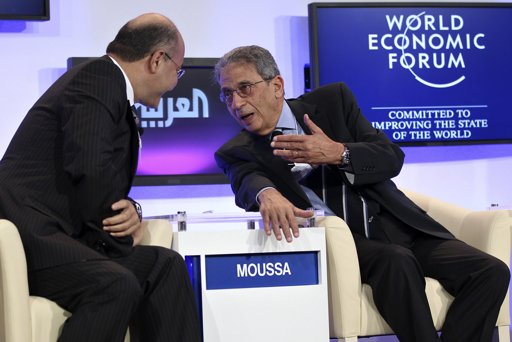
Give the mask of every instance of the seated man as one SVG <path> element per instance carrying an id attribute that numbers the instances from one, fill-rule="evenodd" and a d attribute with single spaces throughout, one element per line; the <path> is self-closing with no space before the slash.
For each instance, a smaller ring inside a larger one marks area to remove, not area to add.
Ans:
<path id="1" fill-rule="evenodd" d="M 360 111 L 352 93 L 344 83 L 326 85 L 295 99 L 284 100 L 284 81 L 272 56 L 267 50 L 257 46 L 238 47 L 224 55 L 215 66 L 215 77 L 221 88 L 221 99 L 243 130 L 219 149 L 215 156 L 218 164 L 230 178 L 237 205 L 249 211 L 260 211 L 267 234 L 273 232 L 279 240 L 283 234 L 288 242 L 299 236 L 296 218 L 311 215 L 306 209 L 313 206 L 344 219 L 352 231 L 358 255 L 362 281 L 370 285 L 377 308 L 402 342 L 438 341 L 424 289 L 426 276 L 437 279 L 455 299 L 446 318 L 441 337 L 442 341 L 491 341 L 494 325 L 509 283 L 509 270 L 503 262 L 460 241 L 406 197 L 390 179 L 398 175 L 403 164 L 404 155 L 400 148 L 389 140 L 383 132 L 373 128 Z M 272 136 L 276 128 L 280 135 Z"/>
<path id="2" fill-rule="evenodd" d="M 131 341 L 200 341 L 201 337 L 194 298 L 184 261 L 181 256 L 167 248 L 138 245 L 142 236 L 141 214 L 135 211 L 136 203 L 127 198 L 136 169 L 140 145 L 136 121 L 130 105 L 139 102 L 157 108 L 162 95 L 175 87 L 183 72 L 180 67 L 184 57 L 184 42 L 176 26 L 167 18 L 158 14 L 143 14 L 124 25 L 107 49 L 107 55 L 74 67 L 53 84 L 29 111 L 12 140 L 0 164 L 0 217 L 10 220 L 18 227 L 27 258 L 30 295 L 46 297 L 72 313 L 63 328 L 59 341 L 110 342 L 123 340 L 129 325 Z"/>

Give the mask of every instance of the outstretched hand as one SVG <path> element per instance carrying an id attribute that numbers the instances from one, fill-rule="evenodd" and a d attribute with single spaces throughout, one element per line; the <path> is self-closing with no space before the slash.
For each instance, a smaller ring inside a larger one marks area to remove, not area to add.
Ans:
<path id="1" fill-rule="evenodd" d="M 309 218 L 315 214 L 311 211 L 303 210 L 296 207 L 276 190 L 275 188 L 270 188 L 260 193 L 258 197 L 260 204 L 260 213 L 263 220 L 264 228 L 267 235 L 270 236 L 273 232 L 277 240 L 281 240 L 283 233 L 287 242 L 291 242 L 293 238 L 299 238 L 299 228 L 296 217 Z"/>
<path id="2" fill-rule="evenodd" d="M 344 145 L 334 141 L 327 136 L 320 127 L 319 127 L 309 118 L 308 114 L 304 114 L 304 119 L 305 125 L 311 130 L 311 135 L 280 135 L 273 138 L 271 145 L 274 149 L 273 154 L 280 157 L 290 162 L 297 163 L 307 163 L 311 165 L 332 164 L 339 164 L 341 161 L 341 156 L 344 150 Z"/>

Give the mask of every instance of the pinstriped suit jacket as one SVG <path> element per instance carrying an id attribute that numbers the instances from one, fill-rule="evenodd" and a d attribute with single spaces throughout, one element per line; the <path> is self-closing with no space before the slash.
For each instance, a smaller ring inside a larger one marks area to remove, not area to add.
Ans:
<path id="1" fill-rule="evenodd" d="M 135 124 L 126 97 L 126 85 L 121 71 L 106 55 L 72 68 L 53 84 L 41 97 L 29 111 L 14 136 L 0 164 L 0 216 L 9 219 L 18 227 L 26 252 L 29 271 L 85 259 L 94 259 L 125 255 L 131 251 L 132 237 L 114 238 L 102 230 L 102 219 L 114 215 L 110 207 L 114 202 L 127 197 L 137 165 L 138 149 L 138 138 Z"/>
<path id="2" fill-rule="evenodd" d="M 390 142 L 384 132 L 375 129 L 362 115 L 353 95 L 344 83 L 333 83 L 319 88 L 296 99 L 287 100 L 294 115 L 306 134 L 312 134 L 304 124 L 303 115 L 307 114 L 332 140 L 344 143 L 350 149 L 355 183 L 350 185 L 345 173 L 333 165 L 326 167 L 322 177 L 322 169 L 318 168 L 309 175 L 303 183 L 314 191 L 322 199 L 322 189 L 325 188 L 327 203 L 337 216 L 344 217 L 342 202 L 341 183 L 347 184 L 350 191 L 348 198 L 348 216 L 361 215 L 361 201 L 358 195 L 362 195 L 369 203 L 369 215 L 379 214 L 382 206 L 395 216 L 412 227 L 431 235 L 449 239 L 454 237 L 444 227 L 432 219 L 420 208 L 402 193 L 390 179 L 399 174 L 403 164 L 404 154 L 398 146 Z M 295 180 L 286 163 L 281 158 L 273 156 L 268 137 L 256 136 L 244 130 L 220 148 L 215 155 L 218 166 L 229 176 L 237 205 L 249 211 L 260 210 L 255 196 L 263 187 L 274 187 L 296 206 L 303 209 L 311 206 L 306 194 Z M 350 229 L 355 233 L 365 235 L 362 225 L 352 225 L 349 220 Z"/>

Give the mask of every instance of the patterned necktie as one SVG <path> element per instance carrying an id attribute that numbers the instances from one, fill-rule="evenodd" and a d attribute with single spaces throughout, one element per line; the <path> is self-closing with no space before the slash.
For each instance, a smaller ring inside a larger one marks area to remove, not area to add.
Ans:
<path id="1" fill-rule="evenodd" d="M 272 141 L 274 137 L 279 135 L 283 135 L 282 129 L 281 128 L 277 128 L 271 133 L 270 137 L 270 141 Z"/>
<path id="2" fill-rule="evenodd" d="M 132 104 L 131 108 L 133 117 L 136 124 L 138 130 L 139 136 L 142 136 L 144 131 L 144 130 L 141 126 L 141 125 L 137 109 L 134 104 L 133 106 Z"/>
<path id="3" fill-rule="evenodd" d="M 142 142 L 141 137 L 143 133 L 143 129 L 140 126 L 140 121 L 138 116 L 137 109 L 133 104 L 130 108 L 132 113 L 133 119 L 135 123 L 137 130 L 138 138 L 139 146 L 138 144 L 140 154 L 142 147 Z"/>
<path id="4" fill-rule="evenodd" d="M 271 133 L 270 137 L 270 141 L 272 141 L 273 140 L 275 136 L 282 135 L 283 135 L 283 130 L 287 129 L 285 128 L 277 128 Z M 292 169 L 293 168 L 295 164 L 293 163 L 289 163 L 287 164 L 290 169 Z"/>

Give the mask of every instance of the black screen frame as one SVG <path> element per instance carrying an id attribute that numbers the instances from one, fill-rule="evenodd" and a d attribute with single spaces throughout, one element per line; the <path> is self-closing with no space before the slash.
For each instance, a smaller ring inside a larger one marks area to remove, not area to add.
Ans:
<path id="1" fill-rule="evenodd" d="M 318 88 L 320 86 L 319 73 L 320 68 L 319 63 L 317 32 L 318 23 L 317 12 L 317 8 L 340 8 L 345 7 L 350 8 L 354 8 L 358 7 L 363 8 L 383 8 L 388 7 L 392 8 L 407 7 L 413 8 L 418 7 L 440 7 L 479 8 L 493 7 L 496 8 L 508 8 L 512 7 L 512 3 L 494 2 L 480 2 L 476 3 L 466 2 L 369 2 L 359 1 L 357 2 L 316 2 L 308 4 L 309 51 L 310 55 L 310 62 L 308 66 L 309 74 L 307 78 L 310 84 L 309 85 L 311 90 Z M 512 138 L 511 139 L 479 140 L 434 141 L 406 142 L 394 142 L 398 145 L 403 146 L 444 146 L 467 145 L 504 144 L 512 144 Z"/>
<path id="2" fill-rule="evenodd" d="M 25 13 L 0 13 L 0 20 L 16 20 L 39 21 L 46 21 L 50 20 L 50 5 L 49 0 L 40 0 L 44 7 L 43 12 L 39 14 Z"/>
<path id="3" fill-rule="evenodd" d="M 226 184 L 230 183 L 229 178 L 219 169 L 219 173 L 207 173 L 185 174 L 153 175 L 136 175 L 133 184 L 135 186 L 151 186 L 174 185 L 189 185 Z M 204 57 L 200 58 L 192 57 L 185 57 L 182 68 L 186 70 L 192 68 L 205 68 L 212 69 L 212 82 L 213 80 L 213 68 L 219 59 L 217 58 Z"/>

